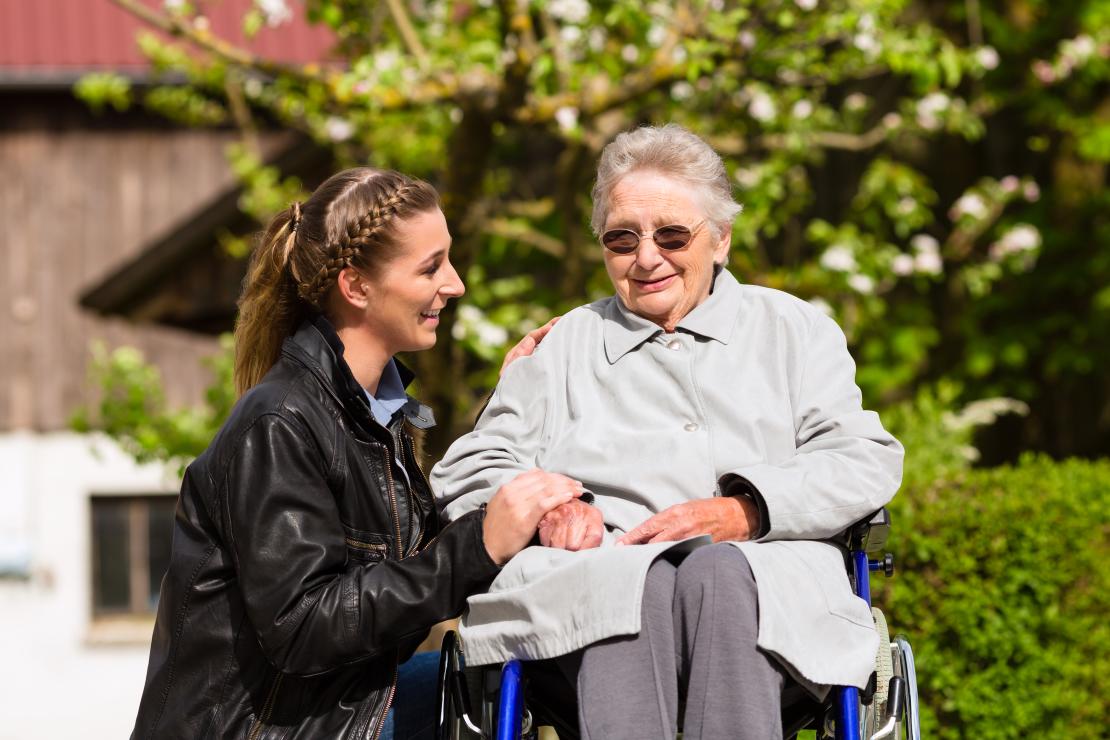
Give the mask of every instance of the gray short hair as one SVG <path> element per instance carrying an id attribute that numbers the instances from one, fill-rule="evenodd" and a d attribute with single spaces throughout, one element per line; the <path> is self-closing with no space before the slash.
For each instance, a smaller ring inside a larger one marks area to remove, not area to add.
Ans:
<path id="1" fill-rule="evenodd" d="M 652 170 L 687 183 L 695 192 L 695 199 L 705 214 L 708 222 L 718 236 L 729 227 L 743 207 L 733 199 L 731 185 L 722 159 L 704 140 L 676 123 L 659 127 L 648 126 L 620 134 L 604 148 L 599 161 L 597 179 L 592 191 L 593 203 L 591 226 L 595 234 L 599 236 L 608 217 L 611 193 L 623 177 L 637 170 Z"/>

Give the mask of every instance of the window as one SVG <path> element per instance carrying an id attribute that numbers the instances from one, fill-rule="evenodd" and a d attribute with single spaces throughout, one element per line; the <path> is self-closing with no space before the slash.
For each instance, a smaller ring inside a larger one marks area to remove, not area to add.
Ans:
<path id="1" fill-rule="evenodd" d="M 149 614 L 155 612 L 162 577 L 168 569 L 176 496 L 94 496 L 91 500 L 92 538 L 92 587 L 94 616 Z"/>

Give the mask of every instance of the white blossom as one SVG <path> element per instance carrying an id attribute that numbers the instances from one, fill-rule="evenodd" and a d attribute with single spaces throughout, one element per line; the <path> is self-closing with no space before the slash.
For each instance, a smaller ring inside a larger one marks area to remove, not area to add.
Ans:
<path id="1" fill-rule="evenodd" d="M 997 50 L 990 46 L 982 46 L 975 53 L 975 59 L 982 68 L 989 71 L 997 68 L 1000 62 L 1000 58 Z"/>
<path id="2" fill-rule="evenodd" d="M 871 294 L 874 290 L 875 284 L 873 279 L 869 276 L 862 274 L 853 274 L 848 279 L 848 285 L 857 292 L 863 294 Z"/>
<path id="3" fill-rule="evenodd" d="M 906 276 L 912 274 L 915 270 L 915 259 L 910 255 L 902 253 L 895 256 L 890 265 L 892 271 L 895 275 L 902 276 Z"/>
<path id="4" fill-rule="evenodd" d="M 863 13 L 860 17 L 857 23 L 857 26 L 860 31 L 867 32 L 873 31 L 877 25 L 873 14 L 869 13 Z"/>
<path id="5" fill-rule="evenodd" d="M 943 270 L 943 262 L 939 254 L 922 253 L 914 256 L 914 266 L 915 272 L 931 275 L 935 275 L 940 274 Z"/>
<path id="6" fill-rule="evenodd" d="M 749 168 L 740 168 L 735 171 L 734 178 L 742 188 L 749 189 L 756 187 L 760 182 L 762 178 L 761 173 L 758 167 L 753 166 Z"/>
<path id="7" fill-rule="evenodd" d="M 963 216 L 969 216 L 974 219 L 979 220 L 986 217 L 989 213 L 989 209 L 987 204 L 982 197 L 977 194 L 969 193 L 960 197 L 952 207 L 950 214 L 951 218 L 955 220 Z"/>
<path id="8" fill-rule="evenodd" d="M 939 255 L 939 242 L 932 236 L 928 234 L 917 234 L 911 239 L 910 244 L 915 254 L 920 255 L 924 254 L 933 255 Z"/>
<path id="9" fill-rule="evenodd" d="M 869 100 L 868 96 L 859 92 L 850 93 L 845 99 L 844 104 L 845 110 L 856 111 L 861 111 L 867 107 Z"/>
<path id="10" fill-rule="evenodd" d="M 255 5 L 262 13 L 268 26 L 275 27 L 292 20 L 293 16 L 292 10 L 288 6 L 286 0 L 255 0 Z"/>
<path id="11" fill-rule="evenodd" d="M 816 308 L 827 316 L 833 316 L 834 311 L 831 305 L 823 299 L 819 297 L 815 297 L 808 300 L 808 303 Z"/>
<path id="12" fill-rule="evenodd" d="M 578 26 L 568 25 L 563 27 L 559 30 L 559 34 L 563 42 L 567 44 L 575 44 L 583 37 L 583 30 Z"/>
<path id="13" fill-rule="evenodd" d="M 748 106 L 748 110 L 753 119 L 763 122 L 768 122 L 774 119 L 778 113 L 774 102 L 770 95 L 760 90 L 756 90 L 751 94 L 751 98 Z"/>
<path id="14" fill-rule="evenodd" d="M 738 40 L 741 47 L 747 50 L 753 49 L 756 44 L 756 35 L 751 30 L 742 30 L 739 35 Z"/>
<path id="15" fill-rule="evenodd" d="M 945 93 L 935 92 L 919 100 L 916 106 L 916 118 L 919 125 L 928 130 L 935 130 L 939 128 L 941 123 L 940 115 L 947 111 L 951 104 L 951 99 Z"/>
<path id="16" fill-rule="evenodd" d="M 621 51 L 621 58 L 628 63 L 634 63 L 638 61 L 639 57 L 639 50 L 637 46 L 633 44 L 626 44 Z"/>
<path id="17" fill-rule="evenodd" d="M 881 45 L 875 35 L 869 32 L 857 33 L 853 38 L 853 45 L 867 56 L 871 58 L 877 55 L 881 49 Z"/>
<path id="18" fill-rule="evenodd" d="M 548 12 L 555 18 L 570 24 L 579 24 L 583 23 L 589 18 L 590 6 L 587 0 L 552 0 L 548 5 Z"/>
<path id="19" fill-rule="evenodd" d="M 608 38 L 608 35 L 605 29 L 600 27 L 594 27 L 589 31 L 588 42 L 590 49 L 596 53 L 601 51 L 605 48 L 605 44 Z"/>
<path id="20" fill-rule="evenodd" d="M 1035 202 L 1039 200 L 1040 196 L 1040 189 L 1036 182 L 1030 181 L 1024 185 L 1023 192 L 1023 197 L 1029 202 Z"/>
<path id="21" fill-rule="evenodd" d="M 819 0 L 794 0 L 797 7 L 802 10 L 807 12 L 814 10 L 817 6 Z"/>
<path id="22" fill-rule="evenodd" d="M 463 118 L 463 114 L 462 109 L 456 106 L 452 106 L 450 109 L 448 114 L 450 119 L 453 123 L 457 124 L 461 122 Z"/>
<path id="23" fill-rule="evenodd" d="M 163 5 L 165 9 L 170 12 L 177 12 L 182 10 L 185 4 L 186 0 L 164 0 Z"/>
<path id="24" fill-rule="evenodd" d="M 901 115 L 895 112 L 886 113 L 881 120 L 883 127 L 889 130 L 897 128 L 902 125 L 903 120 Z"/>
<path id="25" fill-rule="evenodd" d="M 649 29 L 646 35 L 646 39 L 648 44 L 653 47 L 658 47 L 662 44 L 666 37 L 667 33 L 666 29 L 660 24 L 653 24 Z"/>
<path id="26" fill-rule="evenodd" d="M 565 133 L 573 130 L 577 127 L 579 112 L 577 108 L 570 106 L 563 106 L 556 110 L 554 116 L 558 125 Z"/>
<path id="27" fill-rule="evenodd" d="M 1004 176 L 1000 181 L 1000 186 L 1004 193 L 1011 194 L 1016 192 L 1020 186 L 1020 181 L 1016 176 L 1012 175 Z"/>
<path id="28" fill-rule="evenodd" d="M 694 95 L 694 87 L 688 81 L 679 81 L 672 85 L 670 93 L 672 98 L 676 101 L 683 101 L 688 99 Z"/>
<path id="29" fill-rule="evenodd" d="M 929 234 L 917 234 L 909 241 L 914 252 L 913 264 L 914 272 L 931 275 L 940 274 L 943 270 L 943 261 L 940 253 L 939 242 Z"/>
<path id="30" fill-rule="evenodd" d="M 1018 224 L 1005 233 L 998 241 L 991 245 L 989 255 L 993 260 L 1000 260 L 1010 255 L 1028 252 L 1039 248 L 1042 242 L 1041 234 L 1037 228 L 1028 224 Z"/>
<path id="31" fill-rule="evenodd" d="M 900 215 L 905 216 L 912 214 L 917 208 L 917 202 L 911 197 L 905 196 L 900 198 L 895 208 L 897 213 Z"/>
<path id="32" fill-rule="evenodd" d="M 800 99 L 792 106 L 791 114 L 795 119 L 802 120 L 809 118 L 813 111 L 813 105 L 808 99 Z"/>
<path id="33" fill-rule="evenodd" d="M 380 73 L 388 71 L 394 68 L 401 60 L 401 56 L 397 50 L 393 49 L 385 49 L 376 53 L 373 58 L 373 68 Z"/>
<path id="34" fill-rule="evenodd" d="M 329 139 L 334 142 L 342 142 L 351 138 L 354 133 L 354 126 L 348 121 L 342 118 L 333 116 L 327 119 L 324 126 L 325 132 Z"/>
<path id="35" fill-rule="evenodd" d="M 1097 52 L 1097 46 L 1093 38 L 1086 34 L 1081 34 L 1075 38 L 1065 41 L 1061 45 L 1061 49 L 1063 60 L 1070 66 L 1078 66 L 1091 58 Z"/>
<path id="36" fill-rule="evenodd" d="M 820 259 L 820 265 L 826 269 L 841 272 L 853 272 L 858 265 L 850 248 L 844 245 L 837 244 L 831 246 L 825 250 Z"/>

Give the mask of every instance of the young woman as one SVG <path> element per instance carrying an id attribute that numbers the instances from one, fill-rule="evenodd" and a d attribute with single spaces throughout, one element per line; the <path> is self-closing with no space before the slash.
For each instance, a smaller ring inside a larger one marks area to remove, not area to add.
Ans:
<path id="1" fill-rule="evenodd" d="M 295 204 L 274 219 L 254 253 L 239 304 L 235 380 L 242 397 L 208 449 L 187 469 L 177 509 L 171 565 L 163 583 L 148 672 L 133 738 L 376 738 L 393 730 L 390 709 L 398 689 L 398 669 L 433 624 L 461 613 L 468 594 L 485 588 L 503 564 L 530 541 L 543 514 L 581 494 L 581 485 L 567 477 L 535 471 L 505 486 L 486 506 L 441 529 L 428 485 L 414 458 L 412 430 L 433 425 L 431 411 L 404 393 L 412 374 L 393 358 L 396 353 L 433 347 L 441 309 L 465 290 L 448 257 L 451 239 L 433 187 L 395 172 L 360 167 L 333 175 L 303 205 Z"/>

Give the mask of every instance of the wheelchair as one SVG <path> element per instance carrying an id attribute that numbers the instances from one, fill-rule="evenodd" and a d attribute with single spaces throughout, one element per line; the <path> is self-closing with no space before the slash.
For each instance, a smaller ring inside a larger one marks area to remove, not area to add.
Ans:
<path id="1" fill-rule="evenodd" d="M 537 740 L 540 726 L 551 726 L 561 740 L 578 740 L 574 690 L 549 661 L 526 662 L 511 660 L 503 665 L 466 669 L 464 651 L 455 632 L 447 632 L 442 643 L 438 679 L 437 740 Z M 819 702 L 796 684 L 787 688 L 783 700 L 783 739 L 792 740 L 807 731 L 824 740 L 920 740 L 919 706 L 914 657 L 909 641 L 900 634 L 891 639 L 885 617 L 879 609 L 871 607 L 880 640 L 875 669 L 866 688 L 833 687 L 824 702 Z M 888 578 L 895 572 L 893 555 L 884 551 L 891 527 L 890 514 L 885 508 L 849 528 L 840 541 L 853 591 L 871 606 L 870 573 L 883 572 Z"/>

